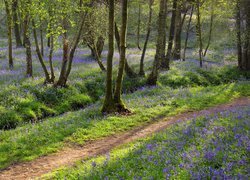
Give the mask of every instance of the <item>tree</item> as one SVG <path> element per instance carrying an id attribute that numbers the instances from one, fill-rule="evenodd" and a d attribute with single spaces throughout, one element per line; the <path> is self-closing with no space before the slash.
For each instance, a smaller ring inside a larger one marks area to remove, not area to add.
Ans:
<path id="1" fill-rule="evenodd" d="M 18 19 L 18 0 L 13 0 L 12 7 L 13 16 L 14 30 L 16 42 L 16 47 L 22 47 L 23 45 L 22 43 L 20 31 L 19 24 L 20 23 Z"/>
<path id="2" fill-rule="evenodd" d="M 196 32 L 197 39 L 199 46 L 199 56 L 200 66 L 202 69 L 203 63 L 203 45 L 202 38 L 201 23 L 201 19 L 200 8 L 201 4 L 200 0 L 196 0 L 196 1 L 195 5 L 196 3 L 197 17 Z"/>
<path id="3" fill-rule="evenodd" d="M 7 18 L 8 35 L 8 54 L 9 64 L 9 68 L 12 70 L 14 66 L 13 60 L 12 47 L 13 49 L 12 44 L 12 10 L 11 12 L 12 1 L 4 0 L 6 12 Z"/>
<path id="4" fill-rule="evenodd" d="M 140 68 L 139 75 L 141 76 L 145 76 L 144 65 L 144 61 L 146 52 L 149 39 L 151 31 L 152 17 L 153 11 L 152 6 L 154 2 L 154 0 L 149 0 L 149 14 L 147 27 L 147 31 L 146 38 L 144 44 L 142 53 L 140 63 Z"/>
<path id="5" fill-rule="evenodd" d="M 114 0 L 110 0 L 109 3 L 109 50 L 107 62 L 107 73 L 106 90 L 106 94 L 104 104 L 102 110 L 103 113 L 111 113 L 115 112 L 122 113 L 128 113 L 130 112 L 125 106 L 121 98 L 122 85 L 125 66 L 126 56 L 126 41 L 127 27 L 128 5 L 128 0 L 122 0 L 122 23 L 121 27 L 120 46 L 120 56 L 118 72 L 117 76 L 116 81 L 114 96 L 112 94 L 112 65 L 114 49 L 114 35 L 115 31 L 114 26 L 115 25 L 114 20 Z"/>
<path id="6" fill-rule="evenodd" d="M 175 28 L 176 14 L 177 4 L 177 0 L 173 0 L 172 15 L 170 29 L 169 36 L 168 45 L 166 57 L 166 69 L 169 69 L 169 66 L 170 60 L 172 56 L 173 40 L 174 40 L 175 32 Z"/>
<path id="7" fill-rule="evenodd" d="M 147 85 L 152 85 L 150 86 L 156 85 L 158 77 L 159 70 L 161 63 L 161 62 L 165 60 L 165 56 L 166 40 L 166 14 L 167 4 L 167 0 L 161 0 L 159 5 L 160 5 L 158 24 L 158 33 L 157 38 L 156 53 L 155 58 L 153 64 L 152 70 L 147 80 Z"/>

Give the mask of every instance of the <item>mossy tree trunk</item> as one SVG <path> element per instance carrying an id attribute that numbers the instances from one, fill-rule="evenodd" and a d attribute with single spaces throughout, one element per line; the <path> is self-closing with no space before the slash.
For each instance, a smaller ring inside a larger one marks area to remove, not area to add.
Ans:
<path id="1" fill-rule="evenodd" d="M 167 4 L 167 0 L 161 0 L 159 5 L 160 5 L 158 25 L 158 32 L 156 49 L 156 53 L 155 58 L 153 63 L 153 67 L 151 72 L 147 80 L 147 84 L 153 86 L 151 85 L 156 85 L 158 77 L 159 70 L 161 63 L 161 62 L 165 60 L 165 56 L 166 40 L 166 14 Z"/>
<path id="2" fill-rule="evenodd" d="M 114 46 L 114 17 L 115 5 L 114 0 L 109 0 L 109 17 L 108 42 L 108 51 L 107 62 L 106 81 L 106 90 L 104 103 L 102 108 L 102 112 L 105 113 L 110 113 L 113 111 L 114 107 L 114 102 L 113 93 L 112 89 L 113 89 L 112 83 L 113 77 L 112 78 L 113 64 Z"/>

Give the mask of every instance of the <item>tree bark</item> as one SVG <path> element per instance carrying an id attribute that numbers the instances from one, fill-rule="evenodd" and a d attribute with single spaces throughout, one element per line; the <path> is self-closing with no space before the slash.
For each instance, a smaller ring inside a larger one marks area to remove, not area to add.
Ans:
<path id="1" fill-rule="evenodd" d="M 109 24 L 108 43 L 108 50 L 107 63 L 106 82 L 106 90 L 104 103 L 102 108 L 102 112 L 105 113 L 111 113 L 113 110 L 114 106 L 114 102 L 112 88 L 112 81 L 113 77 L 112 76 L 112 72 L 114 50 L 114 15 L 115 5 L 114 0 L 109 0 Z"/>
<path id="2" fill-rule="evenodd" d="M 51 73 L 50 82 L 53 83 L 55 82 L 55 77 L 53 64 L 52 57 L 53 59 L 54 45 L 54 38 L 52 35 L 50 39 L 51 39 L 50 45 L 51 45 L 49 54 L 49 58 L 50 70 Z"/>
<path id="3" fill-rule="evenodd" d="M 173 58 L 177 60 L 181 59 L 181 39 L 182 25 L 181 10 L 181 6 L 180 2 L 177 2 L 176 18 L 175 23 L 175 32 L 174 45 Z"/>
<path id="4" fill-rule="evenodd" d="M 126 42 L 127 28 L 128 10 L 127 12 L 128 6 L 128 0 L 122 0 L 122 24 L 121 28 L 120 45 L 120 58 L 118 71 L 118 75 L 117 75 L 115 91 L 114 96 L 114 101 L 119 112 L 126 111 L 127 111 L 124 104 L 123 103 L 121 98 L 121 94 L 124 71 L 125 67 L 126 55 Z"/>
<path id="5" fill-rule="evenodd" d="M 19 26 L 18 19 L 18 0 L 13 0 L 12 9 L 13 15 L 14 29 L 16 44 L 17 49 L 18 47 L 22 47 L 23 46 L 21 38 Z"/>
<path id="6" fill-rule="evenodd" d="M 11 6 L 7 0 L 4 0 L 6 12 L 7 18 L 8 35 L 8 53 L 9 69 L 11 69 L 11 71 L 14 67 L 13 58 L 13 54 L 12 49 L 13 51 L 12 40 L 12 19 L 11 10 Z"/>
<path id="7" fill-rule="evenodd" d="M 143 48 L 143 49 L 140 62 L 140 68 L 139 75 L 141 76 L 145 76 L 144 65 L 144 61 L 146 52 L 149 39 L 151 31 L 152 15 L 153 11 L 152 7 L 154 0 L 149 0 L 149 16 L 147 28 L 147 33 L 145 41 Z"/>
<path id="8" fill-rule="evenodd" d="M 139 3 L 138 6 L 138 15 L 137 30 L 137 46 L 139 50 L 141 50 L 140 43 L 140 38 L 141 24 L 141 2 L 137 2 Z"/>
<path id="9" fill-rule="evenodd" d="M 29 27 L 29 23 L 30 19 L 28 14 L 26 14 L 24 20 L 24 45 L 26 49 L 26 66 L 27 64 L 26 72 L 26 76 L 28 77 L 32 77 L 33 75 L 33 71 L 32 58 L 31 45 L 30 38 Z"/>
<path id="10" fill-rule="evenodd" d="M 43 57 L 39 47 L 37 34 L 34 20 L 32 20 L 33 32 L 35 42 L 36 50 L 37 55 L 40 63 L 43 69 L 45 76 L 45 84 L 50 82 L 50 76 L 47 69 L 46 65 L 45 65 Z"/>
<path id="11" fill-rule="evenodd" d="M 153 63 L 153 67 L 151 73 L 148 78 L 147 81 L 147 85 L 154 86 L 152 85 L 156 85 L 158 77 L 159 70 L 161 63 L 161 62 L 165 60 L 165 55 L 166 39 L 165 41 L 163 37 L 167 37 L 165 36 L 166 32 L 166 14 L 167 4 L 167 0 L 161 0 L 159 5 L 160 5 L 159 17 L 158 24 L 158 33 L 156 49 L 156 53 L 155 58 Z"/>
<path id="12" fill-rule="evenodd" d="M 187 60 L 186 59 L 186 52 L 189 36 L 190 28 L 192 20 L 194 7 L 193 5 L 191 8 L 191 11 L 190 16 L 187 29 L 185 42 L 183 56 L 183 61 Z"/>
<path id="13" fill-rule="evenodd" d="M 203 56 L 205 57 L 209 48 L 212 37 L 213 26 L 214 18 L 214 1 L 212 1 L 212 7 L 210 21 L 210 25 L 209 36 L 208 43 L 205 49 Z"/>
<path id="14" fill-rule="evenodd" d="M 236 22 L 237 38 L 237 42 L 238 58 L 238 68 L 242 70 L 243 66 L 242 68 L 242 46 L 241 31 L 241 15 L 240 0 L 237 0 L 236 11 L 237 12 L 236 15 Z"/>
<path id="15" fill-rule="evenodd" d="M 170 59 L 171 61 L 172 55 L 173 42 L 175 34 L 175 30 L 176 14 L 177 4 L 177 0 L 174 0 L 173 2 L 173 6 L 172 15 L 170 29 L 169 36 L 168 47 L 166 57 L 166 61 L 167 67 L 165 68 L 169 69 Z"/>
<path id="16" fill-rule="evenodd" d="M 199 44 L 199 56 L 200 66 L 202 69 L 203 65 L 203 47 L 202 38 L 201 27 L 200 12 L 200 0 L 197 0 L 196 2 L 197 16 L 197 20 L 196 31 L 197 31 L 196 33 Z"/>

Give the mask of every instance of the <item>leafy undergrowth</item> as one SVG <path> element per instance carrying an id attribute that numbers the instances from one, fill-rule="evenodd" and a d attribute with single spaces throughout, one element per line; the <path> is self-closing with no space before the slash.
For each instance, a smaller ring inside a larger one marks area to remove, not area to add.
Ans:
<path id="1" fill-rule="evenodd" d="M 88 159 L 77 163 L 74 167 L 60 169 L 48 175 L 44 176 L 45 179 L 248 179 L 249 175 L 250 161 L 249 152 L 250 154 L 250 118 L 250 106 L 242 107 L 233 108 L 213 114 L 206 114 L 193 118 L 188 121 L 175 125 L 151 137 L 128 144 L 114 150 L 106 155 Z"/>
<path id="2" fill-rule="evenodd" d="M 152 88 L 145 87 L 131 94 L 124 95 L 125 104 L 135 113 L 130 116 L 115 116 L 117 115 L 103 116 L 100 112 L 102 102 L 100 101 L 82 110 L 67 113 L 62 116 L 54 117 L 49 118 L 39 123 L 25 125 L 9 131 L 0 131 L 0 167 L 1 169 L 8 166 L 13 163 L 32 160 L 40 156 L 48 154 L 56 151 L 63 147 L 65 141 L 72 143 L 83 144 L 88 141 L 93 140 L 131 129 L 135 127 L 154 120 L 158 117 L 175 115 L 182 112 L 193 110 L 199 110 L 216 105 L 228 102 L 240 96 L 250 96 L 250 86 L 249 82 L 240 82 L 217 86 L 199 87 L 172 89 L 165 86 L 150 87 Z"/>
<path id="3" fill-rule="evenodd" d="M 105 75 L 99 72 L 99 69 L 92 67 L 94 65 L 81 65 L 78 69 L 74 69 L 69 84 L 71 85 L 67 88 L 54 88 L 50 86 L 44 86 L 42 78 L 31 80 L 26 80 L 20 83 L 6 86 L 3 87 L 0 92 L 0 129 L 10 129 L 25 123 L 36 122 L 50 116 L 57 116 L 66 112 L 78 110 L 96 102 L 105 94 Z M 159 79 L 159 85 L 168 86 L 172 88 L 204 86 L 214 86 L 237 81 L 250 79 L 250 72 L 242 72 L 234 67 L 221 67 L 213 66 L 208 69 L 201 69 L 197 67 L 197 63 L 193 62 L 174 62 L 171 66 L 171 70 L 162 74 Z M 137 78 L 131 79 L 125 76 L 123 87 L 123 93 L 131 93 L 145 86 L 146 78 Z"/>

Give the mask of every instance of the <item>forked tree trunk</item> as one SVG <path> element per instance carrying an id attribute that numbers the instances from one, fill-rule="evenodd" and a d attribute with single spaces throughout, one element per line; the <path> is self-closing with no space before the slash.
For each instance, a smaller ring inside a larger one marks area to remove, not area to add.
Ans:
<path id="1" fill-rule="evenodd" d="M 145 76 L 144 65 L 144 61 L 146 52 L 149 39 L 151 31 L 152 15 L 153 11 L 152 7 L 154 0 L 149 0 L 149 16 L 147 28 L 147 33 L 145 41 L 143 48 L 143 49 L 140 62 L 140 68 L 139 75 L 141 76 Z"/>

